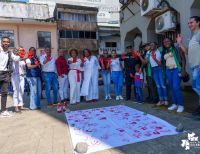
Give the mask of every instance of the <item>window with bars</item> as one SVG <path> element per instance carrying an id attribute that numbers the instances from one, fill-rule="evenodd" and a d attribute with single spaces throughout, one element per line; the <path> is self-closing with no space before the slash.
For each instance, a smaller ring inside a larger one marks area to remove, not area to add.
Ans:
<path id="1" fill-rule="evenodd" d="M 39 31 L 38 34 L 38 47 L 40 48 L 51 47 L 51 32 Z"/>
<path id="2" fill-rule="evenodd" d="M 94 39 L 98 38 L 96 36 L 96 32 L 90 31 L 78 31 L 64 30 L 60 30 L 59 33 L 60 38 L 72 38 L 79 39 L 77 38 L 84 39 Z"/>
<path id="3" fill-rule="evenodd" d="M 105 47 L 111 47 L 116 48 L 117 47 L 117 43 L 115 42 L 105 42 Z"/>
<path id="4" fill-rule="evenodd" d="M 66 21 L 72 21 L 87 22 L 97 22 L 97 17 L 96 15 L 88 14 L 84 14 L 72 13 L 58 12 L 58 19 Z"/>

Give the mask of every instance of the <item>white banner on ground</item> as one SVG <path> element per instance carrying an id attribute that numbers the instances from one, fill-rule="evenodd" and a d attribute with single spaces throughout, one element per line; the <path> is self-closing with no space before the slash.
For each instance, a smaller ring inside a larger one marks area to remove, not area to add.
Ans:
<path id="1" fill-rule="evenodd" d="M 88 144 L 88 153 L 90 153 L 112 148 L 129 144 L 139 142 L 156 138 L 163 136 L 170 135 L 174 135 L 178 133 L 175 130 L 176 128 L 165 121 L 151 115 L 147 115 L 140 111 L 128 107 L 126 106 L 120 105 L 118 106 L 106 107 L 86 110 L 74 111 L 69 113 L 65 113 L 66 118 L 69 126 L 71 137 L 74 149 L 77 143 L 84 142 Z"/>

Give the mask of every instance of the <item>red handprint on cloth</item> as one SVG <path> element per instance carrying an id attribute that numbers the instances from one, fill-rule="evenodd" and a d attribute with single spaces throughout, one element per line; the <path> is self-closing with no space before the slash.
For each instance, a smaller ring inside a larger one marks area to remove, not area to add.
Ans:
<path id="1" fill-rule="evenodd" d="M 125 130 L 120 128 L 117 128 L 119 129 L 115 129 L 118 130 L 120 132 L 125 132 Z"/>
<path id="2" fill-rule="evenodd" d="M 98 120 L 107 120 L 107 118 L 105 117 L 103 117 Z"/>

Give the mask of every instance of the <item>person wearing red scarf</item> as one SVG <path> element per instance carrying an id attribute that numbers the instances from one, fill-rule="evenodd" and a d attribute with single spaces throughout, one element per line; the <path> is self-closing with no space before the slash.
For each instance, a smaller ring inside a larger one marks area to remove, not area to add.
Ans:
<path id="1" fill-rule="evenodd" d="M 13 73 L 12 71 L 11 81 L 13 88 L 14 93 L 13 94 L 13 101 L 15 108 L 15 112 L 21 112 L 21 108 L 22 109 L 24 104 L 23 101 L 24 90 L 25 78 L 25 68 L 26 64 L 24 60 L 25 58 L 26 53 L 23 47 L 18 48 L 20 49 L 16 49 L 16 53 L 15 54 L 19 56 L 21 60 L 19 61 L 14 61 L 13 64 Z"/>
<path id="2" fill-rule="evenodd" d="M 41 86 L 41 69 L 40 64 L 38 58 L 36 54 L 36 49 L 33 47 L 32 46 L 29 50 L 28 54 L 28 58 L 26 60 L 26 78 L 29 84 L 30 90 L 30 108 L 31 110 L 40 109 L 40 104 Z"/>
<path id="3" fill-rule="evenodd" d="M 112 99 L 110 93 L 111 89 L 110 91 L 111 81 L 111 74 L 110 67 L 111 59 L 108 54 L 108 51 L 106 50 L 103 51 L 103 56 L 100 57 L 99 60 L 100 65 L 103 79 L 104 87 L 105 100 L 110 100 Z"/>
<path id="4" fill-rule="evenodd" d="M 69 67 L 69 71 L 68 75 L 70 87 L 70 104 L 74 104 L 74 105 L 80 102 L 80 93 L 81 77 L 81 61 L 78 57 L 78 50 L 74 49 L 73 49 L 69 50 L 70 59 L 69 57 L 68 61 Z"/>
<path id="5" fill-rule="evenodd" d="M 43 79 L 45 83 L 45 92 L 47 100 L 48 106 L 57 105 L 58 101 L 58 84 L 56 70 L 56 60 L 54 56 L 52 56 L 52 52 L 50 47 L 46 47 L 45 50 L 45 55 L 40 56 L 40 61 L 42 68 L 42 73 Z M 51 97 L 51 86 L 53 90 L 53 100 Z"/>
<path id="6" fill-rule="evenodd" d="M 57 108 L 57 112 L 59 112 L 66 111 L 67 103 L 67 99 L 69 98 L 68 93 L 69 86 L 68 79 L 68 66 L 67 61 L 64 56 L 64 51 L 59 51 L 59 56 L 56 60 L 56 65 L 58 77 L 59 87 L 59 94 L 61 99 L 61 103 L 58 104 Z"/>

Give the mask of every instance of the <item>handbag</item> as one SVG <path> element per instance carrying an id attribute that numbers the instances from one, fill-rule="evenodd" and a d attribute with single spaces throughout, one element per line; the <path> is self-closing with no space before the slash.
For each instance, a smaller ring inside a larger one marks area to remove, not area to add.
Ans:
<path id="1" fill-rule="evenodd" d="M 188 82 L 190 80 L 190 76 L 186 71 L 186 75 L 185 76 L 181 76 L 181 78 L 183 82 Z"/>

